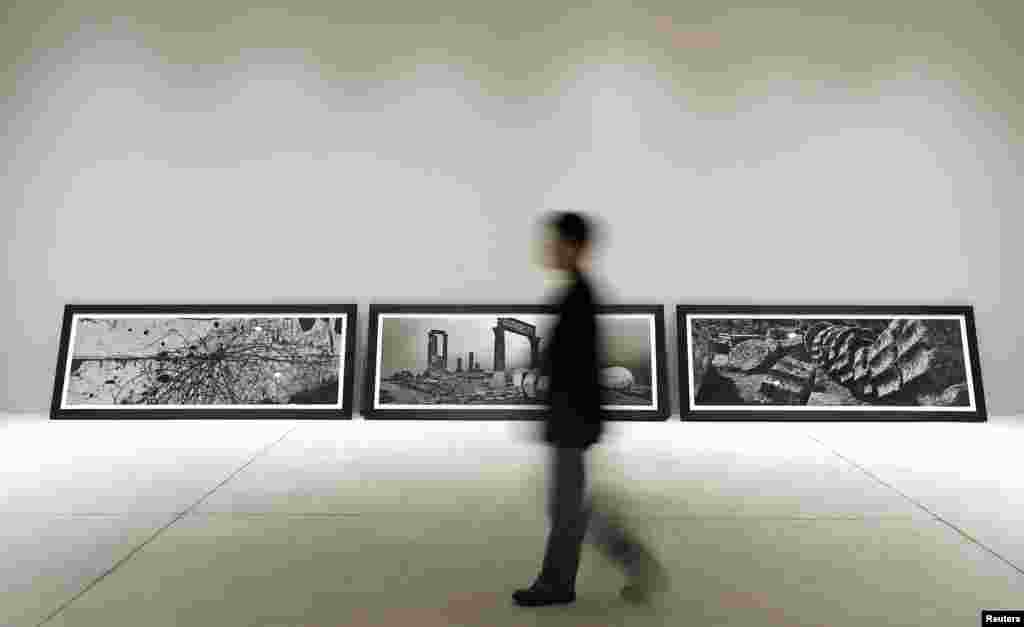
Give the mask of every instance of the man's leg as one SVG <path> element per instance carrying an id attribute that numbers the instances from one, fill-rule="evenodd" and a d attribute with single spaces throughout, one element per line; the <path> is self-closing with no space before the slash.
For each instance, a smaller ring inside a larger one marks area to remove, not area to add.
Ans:
<path id="1" fill-rule="evenodd" d="M 603 503 L 592 503 L 588 507 L 588 540 L 605 555 L 622 566 L 627 575 L 635 575 L 644 554 L 644 550 L 641 543 L 626 528 L 620 514 L 608 510 Z"/>
<path id="2" fill-rule="evenodd" d="M 585 535 L 587 524 L 584 502 L 585 476 L 584 459 L 584 449 L 555 447 L 552 451 L 552 473 L 548 508 L 551 525 L 542 568 L 539 580 L 565 590 L 574 590 L 583 539 Z"/>
<path id="3" fill-rule="evenodd" d="M 664 569 L 647 546 L 628 529 L 622 519 L 622 513 L 613 511 L 599 503 L 590 505 L 587 511 L 589 540 L 606 555 L 622 567 L 630 581 L 622 592 L 624 598 L 631 601 L 646 602 L 668 585 Z"/>
<path id="4" fill-rule="evenodd" d="M 547 542 L 541 573 L 529 588 L 518 590 L 512 595 L 518 605 L 535 606 L 569 603 L 575 600 L 575 582 L 586 523 L 582 509 L 584 481 L 583 450 L 552 448 L 549 480 L 548 511 L 551 527 Z"/>

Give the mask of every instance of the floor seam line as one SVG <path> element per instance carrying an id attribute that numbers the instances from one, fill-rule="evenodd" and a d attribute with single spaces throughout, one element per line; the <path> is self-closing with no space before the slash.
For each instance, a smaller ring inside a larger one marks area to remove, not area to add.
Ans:
<path id="1" fill-rule="evenodd" d="M 192 510 L 251 464 L 297 429 L 299 425 L 295 425 L 284 433 L 278 439 L 262 448 L 248 460 L 191 505 L 175 515 L 170 521 L 161 527 L 147 539 L 138 545 L 113 565 L 91 581 L 76 594 L 62 604 L 38 623 L 36 627 L 41 627 L 55 618 L 104 579 L 115 571 L 128 561 L 165 531 L 189 514 Z"/>
<path id="2" fill-rule="evenodd" d="M 217 491 L 261 457 L 265 455 L 274 447 L 299 428 L 297 423 L 275 440 L 256 452 L 252 457 L 215 486 L 198 499 L 191 505 L 181 512 L 182 517 L 192 512 L 200 505 Z"/>
<path id="3" fill-rule="evenodd" d="M 889 483 L 883 480 L 865 467 L 840 453 L 832 447 L 812 435 L 808 434 L 809 438 L 813 440 L 846 462 L 852 465 L 877 482 L 895 492 L 911 503 L 927 513 L 935 519 L 948 527 L 964 538 L 981 548 L 988 553 L 1009 566 L 1019 574 L 1024 576 L 1024 568 L 1019 567 L 1013 562 L 975 538 L 959 527 Z"/>

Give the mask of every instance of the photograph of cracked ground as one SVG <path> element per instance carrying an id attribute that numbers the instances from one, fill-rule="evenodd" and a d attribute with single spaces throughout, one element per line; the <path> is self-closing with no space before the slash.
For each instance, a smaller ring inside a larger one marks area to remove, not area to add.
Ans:
<path id="1" fill-rule="evenodd" d="M 392 409 L 433 407 L 443 409 L 477 406 L 481 408 L 527 408 L 544 406 L 548 380 L 541 372 L 544 355 L 556 318 L 549 314 L 459 314 L 455 315 L 381 314 L 378 329 L 378 362 L 375 386 L 375 408 Z M 603 314 L 598 317 L 603 350 L 599 374 L 605 408 L 638 410 L 657 409 L 655 347 L 653 315 Z"/>
<path id="2" fill-rule="evenodd" d="M 774 319 L 743 317 L 707 317 L 692 315 L 688 317 L 691 353 L 689 361 L 700 373 L 691 372 L 690 392 L 694 408 L 733 406 L 786 406 L 853 407 L 859 406 L 905 408 L 920 407 L 973 408 L 973 391 L 969 383 L 969 359 L 965 353 L 962 318 L 881 318 L 827 319 L 820 318 Z M 695 379 L 700 382 L 695 395 L 693 388 Z"/>
<path id="3" fill-rule="evenodd" d="M 344 317 L 233 316 L 229 317 L 165 316 L 74 316 L 62 405 L 66 408 L 175 407 L 193 408 L 341 406 L 341 357 L 344 353 Z"/>

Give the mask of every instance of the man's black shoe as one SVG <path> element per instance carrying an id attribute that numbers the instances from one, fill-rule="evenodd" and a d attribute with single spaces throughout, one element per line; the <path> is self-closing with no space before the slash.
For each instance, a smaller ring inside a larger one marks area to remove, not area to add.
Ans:
<path id="1" fill-rule="evenodd" d="M 513 598 L 517 605 L 531 607 L 573 603 L 575 599 L 575 594 L 574 590 L 563 590 L 540 583 L 535 583 L 528 588 L 518 590 L 513 593 Z"/>

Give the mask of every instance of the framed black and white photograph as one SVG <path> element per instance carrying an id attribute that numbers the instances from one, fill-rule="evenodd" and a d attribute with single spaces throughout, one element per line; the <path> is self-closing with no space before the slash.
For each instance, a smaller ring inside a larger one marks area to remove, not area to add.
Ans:
<path id="1" fill-rule="evenodd" d="M 351 418 L 356 304 L 336 305 L 119 305 L 105 306 L 71 305 L 65 306 L 50 418 L 172 419 L 191 418 L 321 418 Z"/>
<path id="2" fill-rule="evenodd" d="M 548 306 L 515 306 L 467 305 L 458 306 L 372 305 L 370 311 L 364 415 L 371 418 L 430 419 L 527 419 L 539 417 L 546 407 L 547 378 L 542 372 L 542 361 L 557 317 Z M 599 376 L 606 418 L 628 420 L 665 420 L 669 413 L 665 359 L 664 318 L 662 306 L 611 306 L 599 309 L 598 321 L 602 344 Z"/>
<path id="3" fill-rule="evenodd" d="M 694 306 L 677 306 L 681 393 L 683 419 L 733 420 L 827 420 L 840 421 L 935 420 L 980 421 L 987 420 L 972 307 L 948 306 L 872 307 Z"/>

